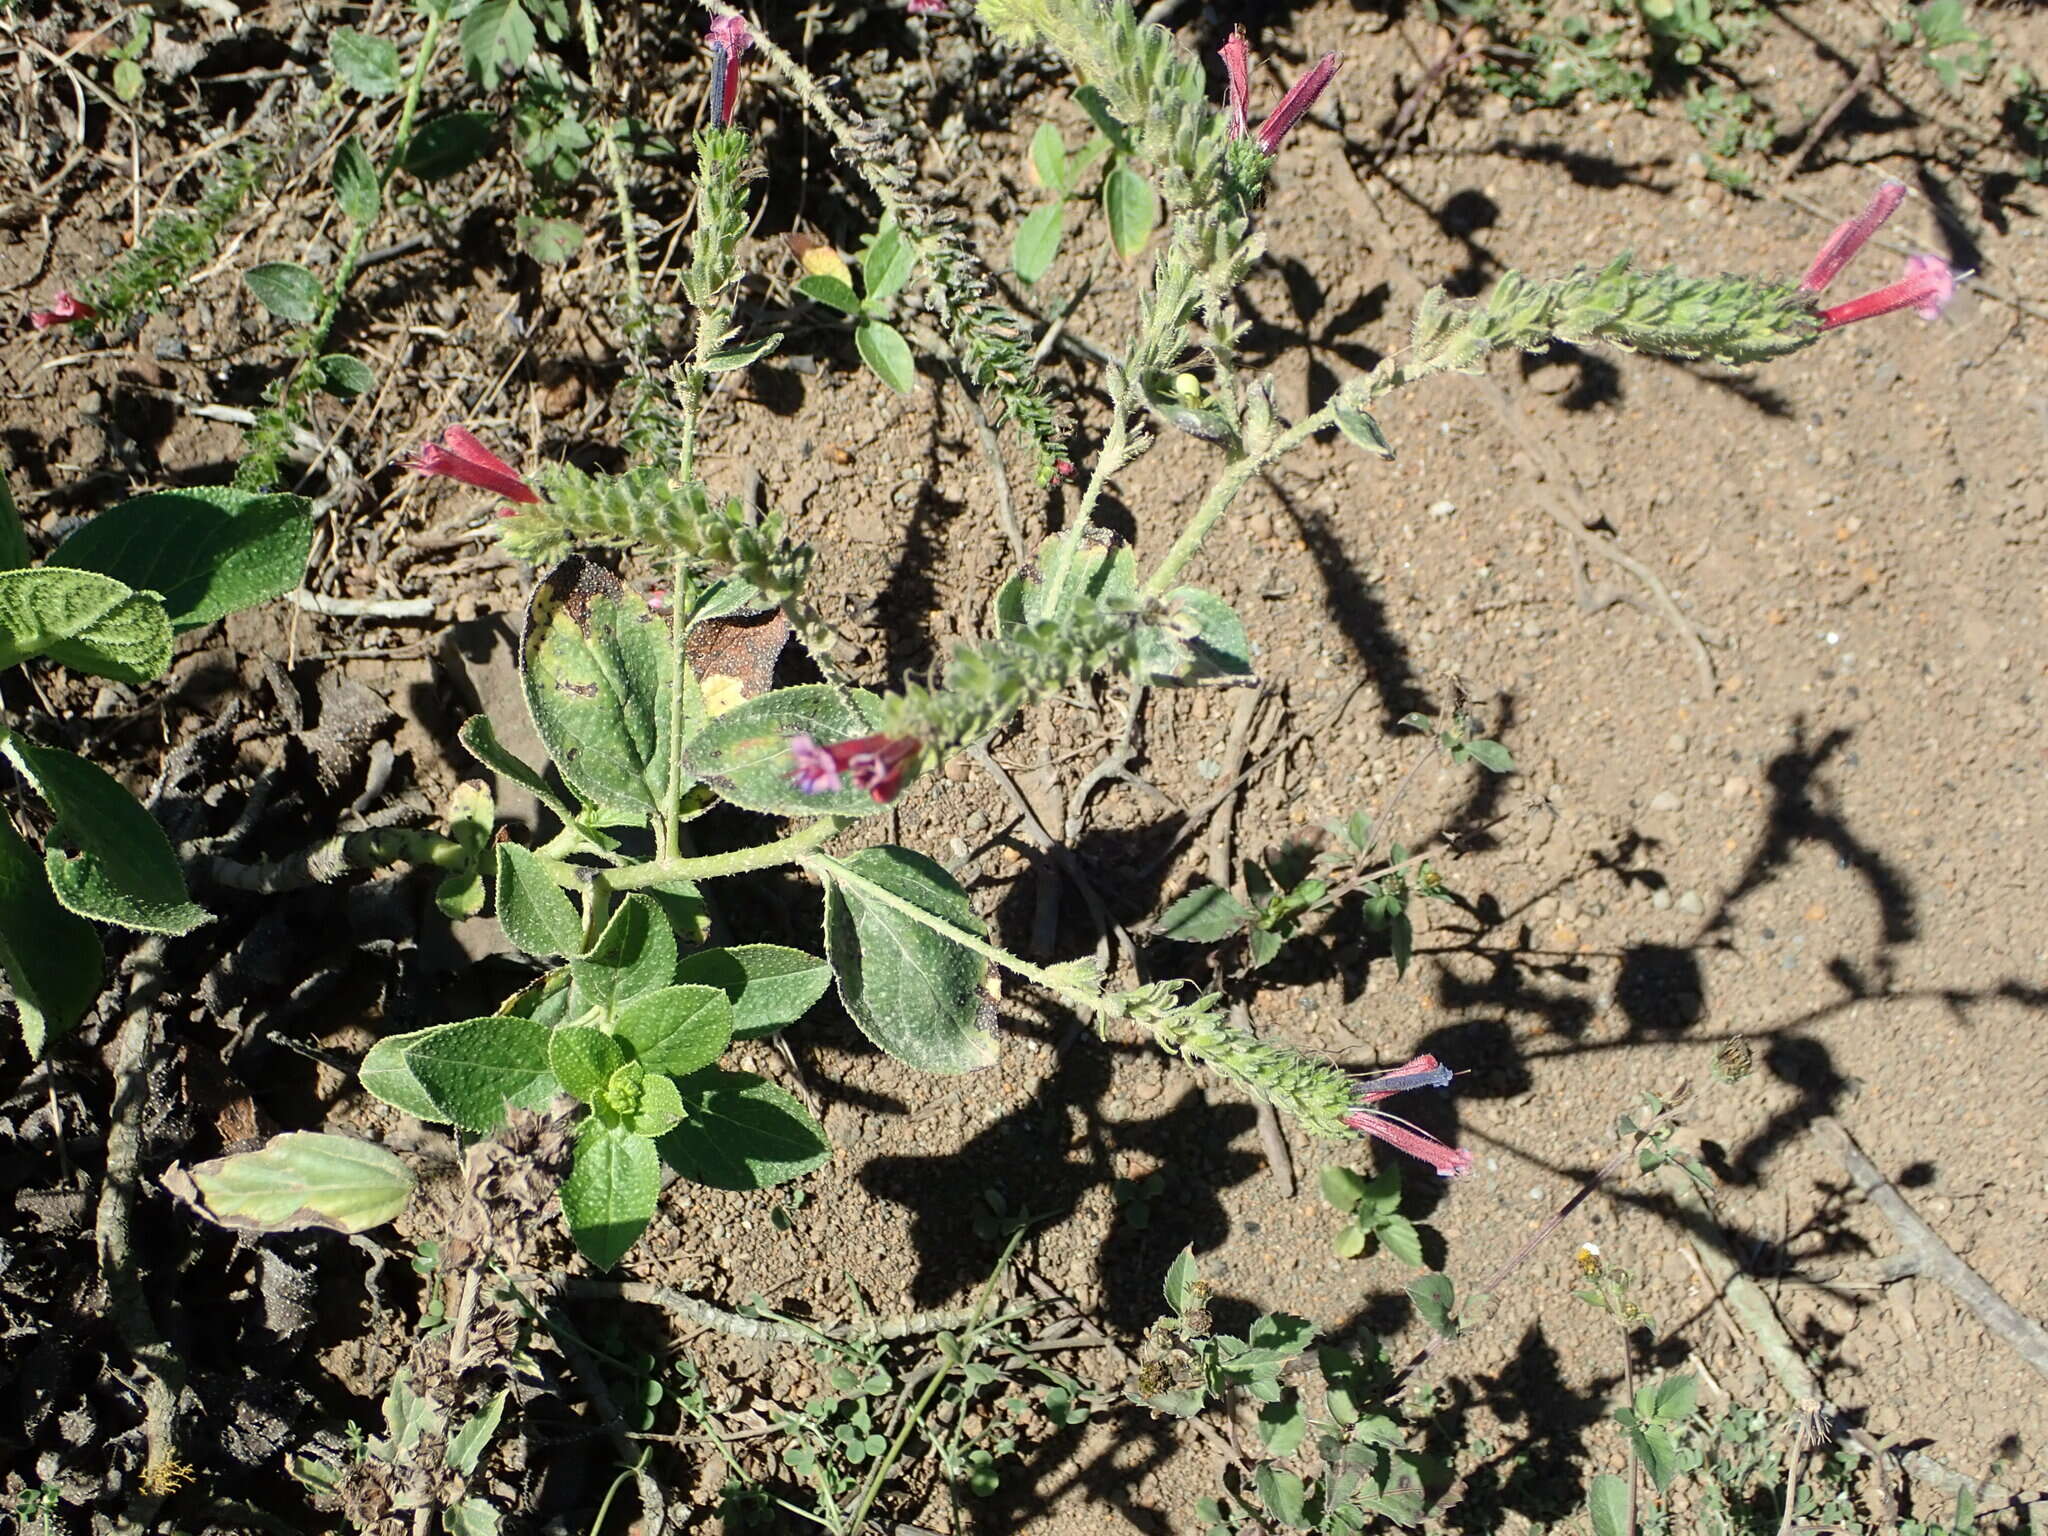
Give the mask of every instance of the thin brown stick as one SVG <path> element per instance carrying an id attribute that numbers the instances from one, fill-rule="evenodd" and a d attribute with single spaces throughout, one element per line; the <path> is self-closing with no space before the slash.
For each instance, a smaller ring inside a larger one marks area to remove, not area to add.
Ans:
<path id="1" fill-rule="evenodd" d="M 2005 1341 L 2037 1372 L 2048 1378 L 2048 1330 L 2012 1306 L 1936 1233 L 1912 1208 L 1836 1119 L 1823 1115 L 1813 1124 L 1820 1139 L 1844 1165 L 1855 1185 L 1888 1221 L 1904 1252 L 1905 1265 L 1895 1262 L 1887 1266 L 1888 1276 L 1927 1275 L 1948 1287 L 1995 1336 Z"/>
<path id="2" fill-rule="evenodd" d="M 1787 161 L 1788 173 L 1797 175 L 1813 151 L 1855 99 L 1865 90 L 1882 78 L 1886 67 L 1897 47 L 1886 37 L 1874 47 L 1854 76 L 1831 103 L 1815 120 Z"/>

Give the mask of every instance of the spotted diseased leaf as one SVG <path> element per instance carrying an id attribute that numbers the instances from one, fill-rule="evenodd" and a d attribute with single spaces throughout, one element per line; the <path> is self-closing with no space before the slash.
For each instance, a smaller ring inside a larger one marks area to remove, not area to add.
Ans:
<path id="1" fill-rule="evenodd" d="M 994 1064 L 998 1056 L 988 1017 L 994 1010 L 983 988 L 988 962 L 979 954 L 902 911 L 907 904 L 976 940 L 987 933 L 958 884 L 935 861 L 907 849 L 886 845 L 859 850 L 843 859 L 819 860 L 826 891 L 826 949 L 847 1011 L 871 1041 L 906 1064 L 927 1071 L 958 1074 Z"/>
<path id="2" fill-rule="evenodd" d="M 79 672 L 132 683 L 147 682 L 162 673 L 171 659 L 172 631 L 161 600 L 154 593 L 137 591 L 123 582 L 100 573 L 45 567 L 0 572 L 0 670 L 36 655 L 44 655 Z"/>
<path id="3" fill-rule="evenodd" d="M 272 1138 L 260 1149 L 204 1162 L 188 1171 L 195 1210 L 220 1225 L 245 1230 L 269 1232 L 317 1228 L 358 1234 L 396 1218 L 409 1200 L 417 1182 L 403 1161 L 385 1148 L 351 1137 L 315 1132 L 290 1132 Z"/>
<path id="4" fill-rule="evenodd" d="M 1459 1327 L 1454 1315 L 1455 1295 L 1453 1283 L 1447 1275 L 1433 1273 L 1419 1277 L 1407 1286 L 1407 1292 L 1424 1321 L 1441 1336 L 1448 1339 L 1458 1337 Z"/>
<path id="5" fill-rule="evenodd" d="M 668 704 L 673 664 L 669 624 L 602 567 L 573 555 L 538 583 L 528 607 L 521 649 L 523 686 L 532 718 L 562 777 L 590 804 L 613 811 L 653 814 L 666 795 L 669 766 Z"/>
<path id="6" fill-rule="evenodd" d="M 133 587 L 158 592 L 173 627 L 182 632 L 290 592 L 301 584 L 313 537 L 312 502 L 292 494 L 258 494 L 220 485 L 150 493 L 129 499 L 101 513 L 68 537 L 52 554 L 47 565 L 95 571 Z"/>
<path id="7" fill-rule="evenodd" d="M 544 266 L 563 266 L 573 260 L 585 242 L 585 231 L 575 221 L 564 218 L 520 215 L 514 223 L 521 249 Z"/>
<path id="8" fill-rule="evenodd" d="M 188 899 L 181 869 L 163 831 L 145 809 L 104 770 L 63 750 L 33 746 L 16 735 L 5 742 L 4 752 L 56 816 L 43 859 L 49 887 L 59 903 L 74 914 L 142 931 L 179 936 L 210 920 L 208 913 Z"/>
<path id="9" fill-rule="evenodd" d="M 460 42 L 465 66 L 486 90 L 496 89 L 503 75 L 522 69 L 533 53 L 536 41 L 535 29 L 522 0 L 478 0 L 461 25 Z"/>
<path id="10" fill-rule="evenodd" d="M 653 1216 L 659 1192 L 659 1162 L 653 1142 L 620 1125 L 608 1124 L 594 1114 L 581 1123 L 574 1151 L 574 1167 L 559 1192 L 562 1209 L 579 1251 L 597 1268 L 609 1271 L 632 1246 Z"/>
<path id="11" fill-rule="evenodd" d="M 763 1189 L 821 1166 L 831 1151 L 822 1128 L 791 1095 L 756 1075 L 707 1068 L 677 1081 L 685 1119 L 657 1141 L 661 1159 L 683 1176 L 710 1187 L 739 1191 Z"/>

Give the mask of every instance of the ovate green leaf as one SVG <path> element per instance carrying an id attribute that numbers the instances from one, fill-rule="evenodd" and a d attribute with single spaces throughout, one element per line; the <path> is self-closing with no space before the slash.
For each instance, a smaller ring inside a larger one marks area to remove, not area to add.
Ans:
<path id="1" fill-rule="evenodd" d="M 395 1218 L 408 1201 L 417 1181 L 404 1163 L 386 1148 L 350 1137 L 314 1132 L 290 1132 L 274 1137 L 260 1149 L 209 1161 L 189 1170 L 201 1214 L 224 1226 L 254 1231 L 281 1231 L 317 1227 L 352 1233 L 361 1233 Z"/>
<path id="2" fill-rule="evenodd" d="M 49 1044 L 76 1026 L 102 990 L 103 952 L 91 923 L 61 907 L 52 894 L 43 862 L 34 849 L 16 833 L 9 818 L 0 813 L 0 966 L 12 988 L 30 1058 L 39 1061 Z"/>
<path id="3" fill-rule="evenodd" d="M 791 1179 L 824 1163 L 831 1149 L 822 1129 L 792 1096 L 756 1075 L 707 1068 L 677 1082 L 686 1119 L 658 1140 L 661 1158 L 683 1176 L 712 1187 L 731 1190 L 758 1190 Z"/>
<path id="4" fill-rule="evenodd" d="M 579 1251 L 600 1269 L 609 1270 L 632 1246 L 654 1213 L 659 1191 L 658 1159 L 653 1142 L 621 1126 L 608 1126 L 593 1114 L 582 1122 L 575 1147 L 573 1171 L 560 1188 L 560 1203 Z"/>
<path id="5" fill-rule="evenodd" d="M 257 265 L 244 272 L 244 283 L 265 309 L 278 318 L 297 325 L 309 325 L 317 318 L 324 291 L 320 279 L 306 267 L 296 262 L 276 261 Z"/>

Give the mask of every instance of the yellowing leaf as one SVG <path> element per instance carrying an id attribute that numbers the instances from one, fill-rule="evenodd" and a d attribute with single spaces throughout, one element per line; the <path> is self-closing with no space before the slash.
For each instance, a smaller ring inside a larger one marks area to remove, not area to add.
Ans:
<path id="1" fill-rule="evenodd" d="M 851 287 L 853 283 L 852 274 L 847 264 L 833 246 L 821 243 L 805 249 L 798 258 L 808 275 L 833 277 Z"/>

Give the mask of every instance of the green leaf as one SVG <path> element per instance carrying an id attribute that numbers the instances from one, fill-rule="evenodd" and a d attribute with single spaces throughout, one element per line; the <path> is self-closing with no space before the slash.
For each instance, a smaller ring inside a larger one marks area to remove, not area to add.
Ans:
<path id="1" fill-rule="evenodd" d="M 338 203 L 344 216 L 357 225 L 368 225 L 376 219 L 381 203 L 381 188 L 377 171 L 364 147 L 353 135 L 340 145 L 334 160 L 332 174 Z"/>
<path id="2" fill-rule="evenodd" d="M 998 620 L 1006 628 L 1033 623 L 1046 618 L 1070 616 L 1081 605 L 1137 604 L 1135 563 L 1128 547 L 1114 544 L 1084 543 L 1077 553 L 1064 585 L 1057 615 L 1046 606 L 1046 581 L 1034 578 L 1014 579 L 1000 591 L 997 602 Z M 1041 543 L 1037 565 L 1042 578 L 1055 569 L 1063 539 L 1055 534 Z"/>
<path id="3" fill-rule="evenodd" d="M 732 1007 L 725 993 L 714 986 L 690 984 L 666 987 L 635 998 L 617 1012 L 616 1033 L 632 1047 L 634 1059 L 650 1072 L 680 1077 L 710 1065 L 723 1053 L 732 1036 Z"/>
<path id="4" fill-rule="evenodd" d="M 1681 1423 L 1691 1415 L 1696 1407 L 1698 1386 L 1697 1378 L 1687 1373 L 1668 1378 L 1656 1388 L 1653 1411 L 1659 1420 L 1672 1424 Z"/>
<path id="5" fill-rule="evenodd" d="M 75 914 L 146 932 L 180 935 L 210 920 L 207 913 L 188 899 L 178 862 L 161 828 L 118 782 L 97 766 L 62 750 L 33 746 L 17 736 L 6 740 L 4 751 L 56 816 L 43 857 L 50 888 L 60 904 Z M 77 854 L 67 857 L 56 844 L 75 846 Z"/>
<path id="6" fill-rule="evenodd" d="M 662 1159 L 684 1177 L 711 1187 L 739 1191 L 757 1190 L 785 1181 L 820 1166 L 831 1153 L 823 1129 L 791 1095 L 756 1075 L 706 1068 L 677 1082 L 686 1119 L 656 1142 Z"/>
<path id="7" fill-rule="evenodd" d="M 495 118 L 488 112 L 458 110 L 423 123 L 408 144 L 401 163 L 404 170 L 423 181 L 435 181 L 455 175 L 489 155 L 495 135 Z"/>
<path id="8" fill-rule="evenodd" d="M 1466 755 L 1487 769 L 1496 773 L 1508 773 L 1514 771 L 1514 761 L 1508 749 L 1499 742 L 1487 739 L 1476 739 L 1464 743 Z"/>
<path id="9" fill-rule="evenodd" d="M 576 985 L 576 1013 L 595 1008 L 609 1018 L 627 1000 L 671 984 L 676 978 L 678 948 L 673 931 L 652 896 L 635 891 L 624 898 L 587 958 L 571 958 L 570 966 Z"/>
<path id="10" fill-rule="evenodd" d="M 404 1058 L 407 1049 L 429 1032 L 419 1031 L 385 1038 L 376 1042 L 358 1066 L 358 1081 L 365 1091 L 416 1119 L 433 1122 L 446 1118 L 439 1105 L 419 1082 Z"/>
<path id="11" fill-rule="evenodd" d="M 1262 968 L 1277 957 L 1285 941 L 1280 934 L 1265 926 L 1254 926 L 1247 932 L 1247 948 L 1250 967 L 1255 970 Z"/>
<path id="12" fill-rule="evenodd" d="M 388 40 L 343 27 L 330 36 L 330 60 L 335 73 L 354 90 L 365 97 L 378 98 L 395 94 L 401 86 L 400 62 L 395 45 Z"/>
<path id="13" fill-rule="evenodd" d="M 1093 85 L 1081 87 L 1074 92 L 1074 100 L 1085 112 L 1094 126 L 1118 154 L 1127 155 L 1134 153 L 1135 147 L 1127 129 L 1110 109 L 1106 97 Z"/>
<path id="14" fill-rule="evenodd" d="M 1198 1269 L 1191 1245 L 1187 1245 L 1177 1254 L 1163 1279 L 1163 1294 L 1168 1307 L 1177 1315 L 1185 1314 L 1193 1305 L 1198 1277 Z"/>
<path id="15" fill-rule="evenodd" d="M 1364 1252 L 1368 1238 L 1365 1228 L 1354 1220 L 1340 1230 L 1333 1242 L 1333 1249 L 1338 1257 L 1344 1259 L 1355 1258 Z"/>
<path id="16" fill-rule="evenodd" d="M 575 1145 L 573 1170 L 559 1190 L 561 1205 L 578 1250 L 597 1268 L 608 1271 L 629 1250 L 654 1214 L 659 1191 L 658 1160 L 653 1142 L 623 1127 L 607 1125 L 593 1114 L 582 1122 Z"/>
<path id="17" fill-rule="evenodd" d="M 838 277 L 821 273 L 806 275 L 796 283 L 797 291 L 817 302 L 823 303 L 850 316 L 859 316 L 862 312 L 861 300 L 850 285 Z"/>
<path id="18" fill-rule="evenodd" d="M 431 1399 L 411 1390 L 409 1371 L 402 1367 L 394 1375 L 384 1405 L 388 1441 L 383 1447 L 394 1461 L 412 1450 L 425 1435 L 439 1432 L 445 1422 L 443 1416 Z M 372 1441 L 373 1448 L 378 1447 L 378 1442 Z"/>
<path id="19" fill-rule="evenodd" d="M 1678 1450 L 1672 1432 L 1661 1424 L 1643 1424 L 1629 1430 L 1640 1461 L 1660 1496 L 1667 1491 L 1680 1470 Z"/>
<path id="20" fill-rule="evenodd" d="M 46 564 L 43 568 L 0 572 L 0 671 L 39 653 L 82 673 L 134 683 L 146 682 L 163 673 L 171 656 L 172 631 L 162 604 L 154 593 L 138 592 L 125 583 L 99 573 L 65 569 Z"/>
<path id="21" fill-rule="evenodd" d="M 777 331 L 758 341 L 724 350 L 714 354 L 706 360 L 703 366 L 706 373 L 720 373 L 748 367 L 774 351 L 783 340 L 783 333 Z"/>
<path id="22" fill-rule="evenodd" d="M 514 222 L 520 248 L 542 265 L 561 266 L 573 260 L 584 244 L 585 232 L 577 222 L 565 218 L 521 215 Z"/>
<path id="23" fill-rule="evenodd" d="M 589 803 L 606 809 L 654 813 L 665 800 L 668 776 L 668 707 L 673 661 L 670 626 L 599 565 L 572 555 L 538 583 L 528 605 L 522 644 L 522 681 L 531 716 L 562 777 Z"/>
<path id="24" fill-rule="evenodd" d="M 43 863 L 29 844 L 17 834 L 8 816 L 0 813 L 0 965 L 11 986 L 30 1058 L 38 1061 L 52 1041 L 75 1028 L 102 990 L 103 952 L 91 923 L 61 907 L 52 893 Z"/>
<path id="25" fill-rule="evenodd" d="M 1118 162 L 1103 180 L 1102 201 L 1112 247 L 1123 262 L 1131 262 L 1141 253 L 1159 221 L 1160 207 L 1158 196 L 1148 179 L 1126 163 Z"/>
<path id="26" fill-rule="evenodd" d="M 582 951 L 582 923 L 573 904 L 536 854 L 512 842 L 497 844 L 496 895 L 498 920 L 507 937 L 525 953 L 538 957 L 575 955 Z"/>
<path id="27" fill-rule="evenodd" d="M 1057 128 L 1049 122 L 1040 124 L 1034 133 L 1029 149 L 1030 162 L 1037 176 L 1039 184 L 1058 198 L 1063 198 L 1071 188 L 1069 159 L 1063 140 Z"/>
<path id="28" fill-rule="evenodd" d="M 499 1536 L 501 1529 L 499 1511 L 484 1499 L 477 1497 L 466 1497 L 446 1509 L 442 1517 L 447 1536 Z"/>
<path id="29" fill-rule="evenodd" d="M 1325 1165 L 1318 1173 L 1319 1189 L 1325 1201 L 1340 1211 L 1352 1211 L 1362 1203 L 1368 1183 L 1352 1170 L 1338 1165 Z"/>
<path id="30" fill-rule="evenodd" d="M 741 808 L 773 814 L 859 816 L 874 814 L 881 809 L 869 792 L 847 785 L 838 790 L 804 795 L 791 780 L 790 737 L 805 733 L 823 746 L 865 736 L 875 729 L 869 717 L 860 712 L 867 696 L 823 684 L 808 684 L 774 690 L 746 701 L 706 722 L 684 745 L 684 759 L 689 775 L 714 787 L 722 798 Z"/>
<path id="31" fill-rule="evenodd" d="M 564 1090 L 587 1104 L 598 1103 L 614 1073 L 626 1062 L 624 1050 L 613 1036 L 595 1027 L 567 1025 L 554 1029 L 548 1037 L 548 1060 L 551 1071 Z"/>
<path id="32" fill-rule="evenodd" d="M 0 473 L 0 573 L 25 568 L 30 563 L 30 549 L 23 520 L 18 511 L 4 473 Z"/>
<path id="33" fill-rule="evenodd" d="M 914 393 L 917 382 L 914 355 L 907 340 L 893 327 L 881 321 L 865 319 L 856 327 L 855 340 L 857 349 L 869 368 L 887 385 L 900 394 Z"/>
<path id="34" fill-rule="evenodd" d="M 257 494 L 223 486 L 150 493 L 117 504 L 78 529 L 51 555 L 49 564 L 96 571 L 138 588 L 160 592 L 172 626 L 183 632 L 294 590 L 302 580 L 313 537 L 312 503 L 305 497 L 286 494 Z"/>
<path id="35" fill-rule="evenodd" d="M 1629 1536 L 1629 1495 L 1627 1483 L 1622 1477 L 1612 1474 L 1598 1474 L 1591 1481 L 1588 1502 L 1594 1536 Z"/>
<path id="36" fill-rule="evenodd" d="M 916 254 L 914 246 L 903 237 L 893 218 L 885 218 L 862 258 L 861 268 L 863 285 L 868 304 L 881 303 L 892 297 L 906 285 L 915 270 Z"/>
<path id="37" fill-rule="evenodd" d="M 1260 1499 L 1269 1514 L 1283 1526 L 1290 1529 L 1303 1530 L 1311 1528 L 1306 1519 L 1307 1488 L 1300 1477 L 1267 1462 L 1258 1464 L 1254 1479 Z"/>
<path id="38" fill-rule="evenodd" d="M 980 939 L 986 931 L 960 888 L 941 866 L 921 854 L 884 844 L 860 850 L 841 860 L 820 860 L 826 891 L 826 948 L 843 1002 L 864 1035 L 894 1057 L 922 1070 L 957 1074 L 993 1065 L 999 1053 L 983 1015 L 994 1008 L 982 987 L 988 963 L 980 956 L 899 910 L 896 901 L 937 917 L 943 925 Z"/>
<path id="39" fill-rule="evenodd" d="M 1279 1400 L 1262 1405 L 1257 1418 L 1257 1430 L 1261 1444 L 1273 1457 L 1284 1457 L 1293 1453 L 1305 1438 L 1309 1422 L 1296 1393 L 1289 1389 Z"/>
<path id="40" fill-rule="evenodd" d="M 310 325 L 317 318 L 324 294 L 322 282 L 311 270 L 296 262 L 278 261 L 259 264 L 244 272 L 244 282 L 254 297 L 274 316 L 293 324 Z"/>
<path id="41" fill-rule="evenodd" d="M 1234 894 L 1222 886 L 1204 885 L 1173 902 L 1159 918 L 1154 930 L 1161 936 L 1178 942 L 1212 944 L 1240 930 L 1253 914 Z"/>
<path id="42" fill-rule="evenodd" d="M 1375 1229 L 1377 1237 L 1390 1253 L 1408 1265 L 1419 1268 L 1425 1267 L 1426 1263 L 1419 1230 L 1407 1217 L 1393 1216 L 1386 1219 Z"/>
<path id="43" fill-rule="evenodd" d="M 658 1138 L 676 1127 L 684 1117 L 684 1108 L 676 1082 L 665 1075 L 647 1073 L 639 1083 L 637 1100 L 631 1108 L 620 1107 L 624 1123 L 634 1134 L 651 1139 Z"/>
<path id="44" fill-rule="evenodd" d="M 536 39 L 533 25 L 520 0 L 479 0 L 463 22 L 459 40 L 466 69 L 489 91 L 496 88 L 504 74 L 522 69 L 533 53 Z"/>
<path id="45" fill-rule="evenodd" d="M 1333 415 L 1344 436 L 1357 446 L 1384 460 L 1393 460 L 1395 452 L 1374 418 L 1367 412 L 1350 407 L 1340 401 L 1333 405 Z"/>
<path id="46" fill-rule="evenodd" d="M 467 719 L 458 731 L 458 737 L 466 749 L 480 762 L 508 781 L 528 791 L 566 822 L 575 820 L 574 814 L 539 772 L 501 745 L 489 717 L 479 714 Z"/>
<path id="47" fill-rule="evenodd" d="M 446 1468 L 466 1477 L 474 1472 L 498 1427 L 509 1395 L 509 1389 L 503 1389 L 493 1396 L 485 1406 L 463 1424 L 448 1440 L 442 1459 Z"/>
<path id="48" fill-rule="evenodd" d="M 532 1020 L 493 1016 L 440 1026 L 417 1033 L 404 1051 L 404 1064 L 439 1113 L 431 1118 L 447 1120 L 481 1135 L 502 1125 L 507 1104 L 538 1110 L 544 1108 L 558 1086 L 549 1067 L 547 1027 Z"/>
<path id="49" fill-rule="evenodd" d="M 189 1170 L 200 1199 L 196 1209 L 218 1224 L 236 1229 L 271 1232 L 318 1227 L 348 1233 L 364 1232 L 396 1218 L 409 1200 L 417 1182 L 403 1161 L 383 1147 L 351 1137 L 313 1132 L 290 1132 L 272 1138 L 260 1149 L 209 1161 Z"/>
<path id="50" fill-rule="evenodd" d="M 1452 1315 L 1455 1305 L 1454 1284 L 1447 1275 L 1432 1273 L 1417 1278 L 1405 1288 L 1422 1318 L 1440 1335 L 1448 1339 L 1457 1337 L 1459 1328 Z"/>
<path id="51" fill-rule="evenodd" d="M 322 389 L 344 401 L 356 399 L 375 388 L 376 376 L 367 364 L 347 354 L 327 354 L 317 359 Z"/>
<path id="52" fill-rule="evenodd" d="M 1064 206 L 1057 202 L 1038 207 L 1021 221 L 1013 238 L 1011 257 L 1013 269 L 1021 282 L 1034 284 L 1049 267 L 1057 253 L 1063 234 Z"/>
<path id="53" fill-rule="evenodd" d="M 802 1017 L 829 988 L 833 971 L 824 960 L 791 948 L 769 944 L 749 944 L 701 950 L 685 958 L 674 976 L 680 981 L 723 988 L 732 1006 L 732 1034 L 734 1039 L 750 1039 L 769 1034 Z"/>
<path id="54" fill-rule="evenodd" d="M 144 74 L 136 60 L 124 58 L 117 61 L 112 72 L 112 83 L 115 95 L 123 104 L 132 104 L 140 95 L 144 86 Z"/>
<path id="55" fill-rule="evenodd" d="M 1208 590 L 1185 585 L 1168 593 L 1162 601 L 1164 620 L 1144 626 L 1138 633 L 1137 677 L 1140 682 L 1170 685 L 1252 679 L 1251 645 L 1241 620 L 1227 602 Z"/>

